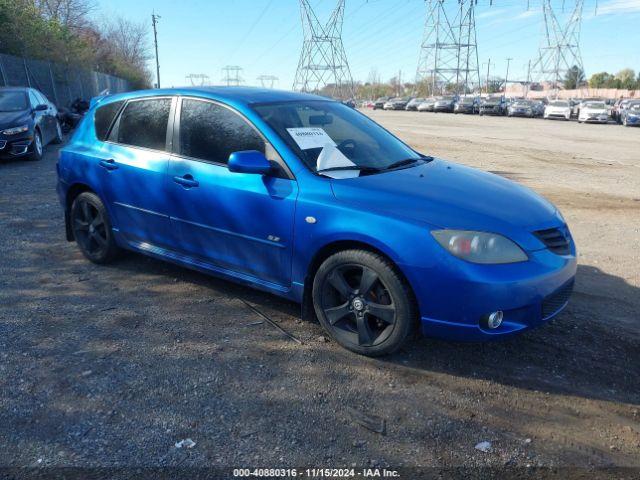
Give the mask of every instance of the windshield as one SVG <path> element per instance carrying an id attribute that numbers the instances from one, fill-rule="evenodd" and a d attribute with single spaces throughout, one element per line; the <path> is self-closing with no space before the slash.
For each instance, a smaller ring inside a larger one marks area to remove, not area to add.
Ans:
<path id="1" fill-rule="evenodd" d="M 531 103 L 526 101 L 516 101 L 515 103 L 514 101 L 514 106 L 519 107 L 527 107 L 531 106 Z"/>
<path id="2" fill-rule="evenodd" d="M 638 103 L 629 104 L 629 109 L 636 110 L 640 110 L 640 102 Z"/>
<path id="3" fill-rule="evenodd" d="M 584 106 L 585 108 L 596 109 L 604 109 L 606 108 L 604 103 L 602 102 L 586 102 Z"/>
<path id="4" fill-rule="evenodd" d="M 458 101 L 462 104 L 470 104 L 474 103 L 474 99 L 472 98 L 462 98 Z"/>
<path id="5" fill-rule="evenodd" d="M 15 112 L 25 110 L 28 108 L 27 103 L 27 98 L 24 92 L 20 91 L 0 91 L 0 111 L 7 112 Z"/>
<path id="6" fill-rule="evenodd" d="M 550 103 L 550 106 L 559 107 L 567 107 L 569 106 L 568 102 L 560 101 L 555 101 Z"/>
<path id="7" fill-rule="evenodd" d="M 257 105 L 253 107 L 260 116 L 298 155 L 311 170 L 315 172 L 329 168 L 360 167 L 364 169 L 384 169 L 403 160 L 418 160 L 423 157 L 364 115 L 335 101 L 311 101 L 287 102 Z"/>

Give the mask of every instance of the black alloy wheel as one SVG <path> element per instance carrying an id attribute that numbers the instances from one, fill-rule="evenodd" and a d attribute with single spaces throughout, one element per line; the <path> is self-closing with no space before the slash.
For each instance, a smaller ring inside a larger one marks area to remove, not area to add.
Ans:
<path id="1" fill-rule="evenodd" d="M 118 252 L 118 248 L 114 240 L 108 215 L 102 202 L 96 195 L 90 192 L 84 192 L 77 197 L 73 203 L 71 210 L 71 224 L 75 238 L 83 254 L 92 262 L 102 264 L 112 260 Z"/>
<path id="2" fill-rule="evenodd" d="M 415 309 L 409 289 L 405 281 L 390 262 L 381 256 L 364 250 L 350 250 L 337 253 L 327 259 L 321 266 L 314 281 L 313 296 L 316 312 L 323 326 L 334 339 L 347 349 L 370 356 L 376 356 L 390 353 L 400 348 L 415 324 Z"/>

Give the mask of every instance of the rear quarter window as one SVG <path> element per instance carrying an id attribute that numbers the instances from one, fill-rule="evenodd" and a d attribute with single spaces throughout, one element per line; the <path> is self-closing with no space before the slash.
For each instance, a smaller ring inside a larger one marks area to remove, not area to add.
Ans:
<path id="1" fill-rule="evenodd" d="M 120 101 L 107 104 L 96 109 L 94 120 L 96 136 L 100 141 L 106 141 L 109 131 L 114 119 L 124 102 L 125 101 Z"/>

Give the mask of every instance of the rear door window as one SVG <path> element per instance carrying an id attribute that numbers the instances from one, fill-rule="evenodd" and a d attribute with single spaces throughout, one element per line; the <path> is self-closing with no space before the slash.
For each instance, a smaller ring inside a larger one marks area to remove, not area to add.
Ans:
<path id="1" fill-rule="evenodd" d="M 130 101 L 125 107 L 120 117 L 117 129 L 113 129 L 109 138 L 121 144 L 157 150 L 166 150 L 166 142 L 167 130 L 172 100 L 171 98 L 154 98 Z"/>

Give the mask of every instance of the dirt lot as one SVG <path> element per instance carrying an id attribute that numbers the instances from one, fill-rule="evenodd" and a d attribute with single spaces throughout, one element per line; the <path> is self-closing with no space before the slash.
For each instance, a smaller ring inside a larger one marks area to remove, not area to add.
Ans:
<path id="1" fill-rule="evenodd" d="M 358 357 L 325 340 L 319 325 L 298 320 L 298 306 L 261 293 L 133 254 L 106 268 L 87 263 L 73 244 L 65 242 L 60 208 L 55 195 L 55 150 L 39 163 L 19 161 L 0 163 L 0 466 L 227 466 L 250 467 L 301 466 L 435 466 L 440 468 L 490 466 L 599 467 L 640 465 L 640 129 L 535 120 L 375 111 L 370 115 L 422 151 L 503 175 L 536 189 L 560 206 L 574 234 L 581 255 L 576 291 L 568 310 L 546 326 L 505 342 L 477 345 L 418 339 L 397 355 L 379 361 Z M 352 409 L 381 417 L 387 422 L 384 435 L 355 423 Z M 304 343 L 293 342 L 250 310 L 244 301 L 256 306 Z M 193 448 L 176 448 L 173 444 L 188 437 L 197 443 Z M 473 448 L 480 441 L 491 441 L 490 453 Z"/>

